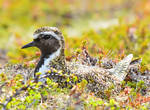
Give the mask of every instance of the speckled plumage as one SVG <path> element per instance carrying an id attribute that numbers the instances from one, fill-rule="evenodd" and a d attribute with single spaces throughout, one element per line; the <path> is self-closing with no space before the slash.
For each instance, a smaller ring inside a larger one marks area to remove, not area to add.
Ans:
<path id="1" fill-rule="evenodd" d="M 110 72 L 110 69 L 105 69 L 97 65 L 93 66 L 84 65 L 79 62 L 68 62 L 68 67 L 71 71 L 73 73 L 81 79 L 86 79 L 88 82 L 87 86 L 88 90 L 95 93 L 95 95 L 99 96 L 103 98 L 107 95 L 104 94 L 111 91 L 111 96 L 115 95 L 120 92 L 121 88 L 121 80 L 122 82 L 125 78 L 126 73 L 129 65 L 132 59 L 132 55 L 129 55 L 126 57 L 118 63 L 114 66 L 116 67 L 112 68 L 113 71 L 113 68 L 115 73 Z M 120 75 L 117 74 L 121 73 L 120 74 Z M 123 78 L 121 77 L 122 75 L 123 77 Z M 119 76 L 116 76 L 117 75 Z"/>
<path id="2" fill-rule="evenodd" d="M 89 66 L 81 64 L 78 62 L 74 62 L 76 63 L 70 62 L 66 63 L 64 51 L 65 45 L 64 39 L 62 34 L 57 28 L 53 27 L 44 27 L 37 29 L 34 33 L 34 40 L 39 44 L 36 44 L 36 48 L 37 46 L 41 51 L 42 55 L 40 61 L 37 66 L 35 70 L 35 72 L 39 72 L 39 68 L 44 64 L 45 59 L 47 59 L 55 52 L 59 49 L 60 49 L 60 54 L 54 58 L 55 59 L 50 60 L 49 65 L 45 65 L 50 67 L 49 68 L 49 69 L 52 67 L 56 69 L 57 70 L 62 70 L 64 74 L 69 72 L 75 75 L 81 80 L 77 82 L 79 82 L 83 79 L 85 79 L 88 81 L 87 88 L 94 93 L 99 96 L 104 97 L 105 92 L 114 85 L 115 85 L 113 90 L 112 88 L 112 92 L 113 94 L 118 92 L 121 88 L 120 83 L 123 79 L 125 76 L 122 77 L 120 76 L 124 75 L 130 63 L 133 56 L 131 55 L 130 55 L 119 63 L 117 64 L 115 68 L 111 69 L 107 69 L 101 68 L 97 66 Z M 51 36 L 54 35 L 53 38 L 49 39 L 50 40 L 45 40 L 45 35 L 47 34 Z M 54 77 L 57 76 L 59 80 L 59 77 L 64 77 L 60 75 L 55 75 L 54 76 L 55 72 L 52 77 L 49 77 L 56 80 L 58 80 Z M 54 42 L 56 42 L 52 45 L 50 44 Z M 120 77 L 121 77 L 121 79 L 120 81 L 119 78 Z M 38 42 L 36 41 L 38 38 Z M 118 78 L 117 76 L 119 75 L 119 77 Z"/>
<path id="3" fill-rule="evenodd" d="M 32 35 L 38 34 L 42 32 L 45 32 L 52 31 L 57 34 L 60 35 L 60 36 L 63 40 L 63 36 L 61 36 L 62 33 L 61 32 L 58 28 L 54 27 L 47 27 L 49 26 L 45 27 L 47 26 L 39 28 L 34 32 L 34 34 Z"/>

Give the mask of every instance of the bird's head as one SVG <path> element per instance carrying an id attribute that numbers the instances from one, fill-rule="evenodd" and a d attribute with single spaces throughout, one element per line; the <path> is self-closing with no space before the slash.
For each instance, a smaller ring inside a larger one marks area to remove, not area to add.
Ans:
<path id="1" fill-rule="evenodd" d="M 64 47 L 64 39 L 61 32 L 57 29 L 59 28 L 53 27 L 43 27 L 38 29 L 34 32 L 33 37 L 33 41 L 23 46 L 22 49 L 30 47 L 36 47 L 40 49 L 42 54 L 51 54 L 55 52 L 59 49 L 63 49 Z"/>

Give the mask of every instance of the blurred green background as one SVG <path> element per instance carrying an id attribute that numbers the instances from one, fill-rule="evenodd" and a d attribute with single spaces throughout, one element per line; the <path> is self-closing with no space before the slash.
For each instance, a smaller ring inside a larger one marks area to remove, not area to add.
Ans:
<path id="1" fill-rule="evenodd" d="M 39 52 L 36 48 L 32 49 L 22 50 L 19 48 L 26 43 L 32 40 L 32 33 L 38 28 L 42 26 L 55 26 L 59 28 L 63 33 L 65 37 L 66 41 L 66 55 L 70 56 L 74 53 L 77 48 L 80 48 L 82 42 L 86 40 L 89 52 L 97 57 L 98 57 L 102 54 L 107 56 L 108 55 L 116 57 L 126 54 L 133 53 L 135 57 L 142 57 L 144 63 L 149 64 L 150 62 L 149 55 L 150 57 L 150 45 L 149 41 L 150 35 L 150 0 L 0 0 L 0 63 L 9 61 L 15 63 L 25 61 L 24 58 L 28 61 L 36 57 L 30 57 L 35 55 L 35 51 Z"/>

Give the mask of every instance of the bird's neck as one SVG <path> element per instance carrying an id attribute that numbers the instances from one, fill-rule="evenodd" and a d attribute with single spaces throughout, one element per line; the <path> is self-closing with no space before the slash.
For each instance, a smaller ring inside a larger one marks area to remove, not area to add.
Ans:
<path id="1" fill-rule="evenodd" d="M 66 65 L 65 60 L 64 49 L 59 48 L 58 50 L 52 53 L 47 54 L 43 54 L 43 52 L 40 58 L 40 60 L 37 65 L 35 69 L 35 73 L 38 72 L 42 73 L 43 74 L 49 70 L 50 70 L 51 67 L 56 68 L 54 69 L 66 71 Z"/>

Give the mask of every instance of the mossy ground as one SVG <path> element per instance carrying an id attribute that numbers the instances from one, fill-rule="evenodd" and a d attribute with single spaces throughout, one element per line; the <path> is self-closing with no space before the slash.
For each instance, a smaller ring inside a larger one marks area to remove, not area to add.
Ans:
<path id="1" fill-rule="evenodd" d="M 32 40 L 32 34 L 36 28 L 43 26 L 56 26 L 61 30 L 65 38 L 66 54 L 66 59 L 69 60 L 77 54 L 83 46 L 85 42 L 88 51 L 92 56 L 100 59 L 108 57 L 116 61 L 116 62 L 123 58 L 126 54 L 132 53 L 135 58 L 142 58 L 142 63 L 140 68 L 143 72 L 149 69 L 150 61 L 149 57 L 150 55 L 150 7 L 149 9 L 150 1 L 148 0 L 104 0 L 82 0 L 54 0 L 56 1 L 48 0 L 43 1 L 37 0 L 29 1 L 31 0 L 1 0 L 0 3 L 0 51 L 0 68 L 7 62 L 14 64 L 19 63 L 23 64 L 26 67 L 34 68 L 38 58 L 39 58 L 40 54 L 39 50 L 35 48 L 23 50 L 20 49 L 24 44 Z M 62 89 L 58 88 L 56 83 L 49 81 L 49 85 L 51 88 L 46 87 L 43 89 L 39 89 L 40 84 L 37 84 L 33 92 L 32 88 L 21 94 L 23 96 L 16 97 L 8 104 L 8 108 L 19 109 L 24 109 L 29 108 L 33 109 L 37 108 L 46 109 L 44 108 L 53 109 L 49 107 L 59 107 L 67 109 L 71 109 L 84 107 L 84 109 L 110 109 L 114 110 L 118 109 L 139 109 L 146 110 L 149 106 L 150 96 L 142 96 L 141 91 L 141 86 L 143 89 L 143 82 L 133 82 L 127 81 L 123 82 L 123 89 L 117 97 L 117 99 L 109 96 L 109 91 L 105 93 L 110 97 L 107 99 L 96 98 L 92 93 L 85 92 L 85 82 L 75 85 L 72 90 L 66 88 Z M 15 90 L 25 85 L 21 85 L 22 76 L 20 75 L 9 73 L 5 74 L 1 72 L 0 77 L 0 103 L 4 102 L 7 96 L 15 93 Z M 42 102 L 44 96 L 47 97 L 47 102 Z M 1 84 L 8 82 L 5 86 L 1 88 Z M 28 94 L 28 97 L 24 98 L 24 94 Z M 1 95 L 1 89 L 4 94 L 5 95 Z"/>

